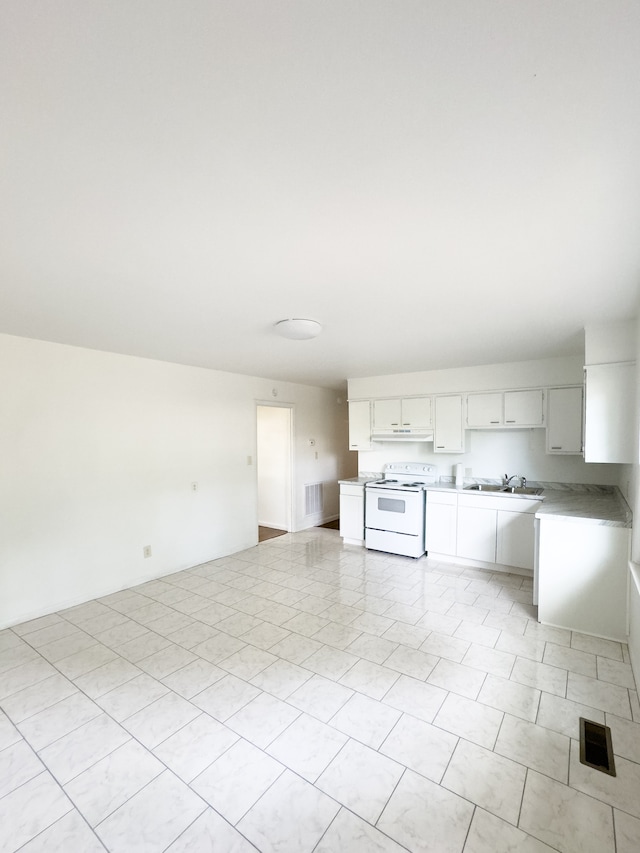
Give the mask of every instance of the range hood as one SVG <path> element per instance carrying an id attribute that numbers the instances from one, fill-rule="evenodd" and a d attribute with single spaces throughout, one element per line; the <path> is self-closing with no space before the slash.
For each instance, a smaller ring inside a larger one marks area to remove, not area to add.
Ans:
<path id="1" fill-rule="evenodd" d="M 410 441 L 433 442 L 434 438 L 434 433 L 433 429 L 407 428 L 405 429 L 373 429 L 371 435 L 372 441 Z"/>

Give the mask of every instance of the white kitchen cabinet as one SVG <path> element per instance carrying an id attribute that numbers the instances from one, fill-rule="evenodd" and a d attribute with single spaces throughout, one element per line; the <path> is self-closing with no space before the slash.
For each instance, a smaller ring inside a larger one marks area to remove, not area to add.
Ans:
<path id="1" fill-rule="evenodd" d="M 462 395 L 435 396 L 434 452 L 441 453 L 464 453 L 463 406 L 463 399 Z"/>
<path id="2" fill-rule="evenodd" d="M 504 496 L 481 495 L 464 493 L 458 496 L 457 528 L 457 556 L 469 559 L 532 570 L 534 566 L 535 546 L 535 514 L 540 506 L 540 501 Z"/>
<path id="3" fill-rule="evenodd" d="M 489 427 L 503 425 L 503 404 L 504 396 L 502 392 L 496 392 L 494 393 L 471 393 L 467 395 L 467 427 Z"/>
<path id="4" fill-rule="evenodd" d="M 432 424 L 432 402 L 431 397 L 421 397 L 417 398 L 391 399 L 373 400 L 373 430 L 416 429 L 430 428 Z"/>
<path id="5" fill-rule="evenodd" d="M 369 400 L 362 401 L 349 401 L 349 450 L 370 450 L 372 446 L 371 441 L 371 404 Z"/>
<path id="6" fill-rule="evenodd" d="M 539 501 L 535 503 L 528 512 L 516 512 L 505 510 L 498 510 L 497 519 L 496 562 L 500 564 L 533 570 L 534 566 L 535 542 L 535 511 L 540 505 Z"/>
<path id="7" fill-rule="evenodd" d="M 452 556 L 456 556 L 457 528 L 457 494 L 448 492 L 440 492 L 427 490 L 426 502 L 425 546 L 428 553 L 430 552 Z"/>
<path id="8" fill-rule="evenodd" d="M 373 430 L 390 429 L 399 429 L 401 426 L 402 413 L 401 412 L 401 399 L 384 399 L 373 401 Z"/>
<path id="9" fill-rule="evenodd" d="M 547 398 L 547 409 L 546 452 L 550 454 L 581 454 L 583 447 L 583 386 L 574 387 L 549 388 Z"/>
<path id="10" fill-rule="evenodd" d="M 459 501 L 457 516 L 457 556 L 492 563 L 496 561 L 497 510 L 474 502 L 470 503 L 461 497 Z M 491 499 L 479 498 L 483 501 Z"/>
<path id="11" fill-rule="evenodd" d="M 472 393 L 467 394 L 467 406 L 466 427 L 471 428 L 522 427 L 538 427 L 544 425 L 544 389 L 528 389 L 525 390 Z"/>
<path id="12" fill-rule="evenodd" d="M 538 617 L 541 623 L 623 642 L 627 641 L 628 571 L 631 529 L 627 528 L 541 515 L 539 522 Z"/>
<path id="13" fill-rule="evenodd" d="M 615 364 L 592 365 L 585 368 L 585 420 L 584 453 L 585 462 L 612 463 L 633 463 L 635 459 L 635 382 L 636 370 L 634 361 Z"/>
<path id="14" fill-rule="evenodd" d="M 360 545 L 364 544 L 364 485 L 340 483 L 340 527 L 339 532 L 345 543 Z"/>
<path id="15" fill-rule="evenodd" d="M 432 427 L 432 397 L 417 397 L 415 398 L 406 398 L 402 400 L 402 426 L 421 429 Z"/>
<path id="16" fill-rule="evenodd" d="M 528 389 L 530 390 L 508 391 L 504 392 L 504 422 L 506 426 L 537 427 L 544 425 L 544 393 L 542 389 Z"/>

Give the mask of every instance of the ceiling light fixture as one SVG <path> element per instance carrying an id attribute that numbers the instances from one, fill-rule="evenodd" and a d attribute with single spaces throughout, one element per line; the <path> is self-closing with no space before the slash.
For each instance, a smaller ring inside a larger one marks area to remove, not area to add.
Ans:
<path id="1" fill-rule="evenodd" d="M 282 320 L 274 324 L 274 329 L 276 333 L 285 338 L 296 340 L 305 340 L 314 338 L 318 336 L 322 330 L 321 324 L 314 320 L 298 318 L 287 319 Z"/>

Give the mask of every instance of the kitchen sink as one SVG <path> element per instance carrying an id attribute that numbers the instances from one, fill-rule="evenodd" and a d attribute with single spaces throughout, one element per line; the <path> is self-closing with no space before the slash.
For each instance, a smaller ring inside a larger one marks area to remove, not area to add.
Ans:
<path id="1" fill-rule="evenodd" d="M 473 485 L 466 486 L 465 490 L 483 491 L 492 492 L 499 492 L 505 490 L 506 487 L 498 485 L 484 484 L 471 484 Z"/>
<path id="2" fill-rule="evenodd" d="M 519 486 L 513 486 L 486 484 L 473 484 L 465 487 L 465 490 L 469 490 L 487 492 L 534 496 L 540 495 L 544 489 L 539 487 Z"/>

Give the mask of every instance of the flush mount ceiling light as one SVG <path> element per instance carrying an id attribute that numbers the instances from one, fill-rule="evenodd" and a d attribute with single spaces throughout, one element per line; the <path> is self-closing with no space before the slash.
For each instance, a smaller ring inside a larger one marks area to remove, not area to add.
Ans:
<path id="1" fill-rule="evenodd" d="M 318 336 L 322 330 L 321 324 L 311 319 L 293 318 L 279 321 L 274 326 L 275 332 L 281 336 L 289 339 L 298 340 L 305 340 L 314 338 Z"/>

